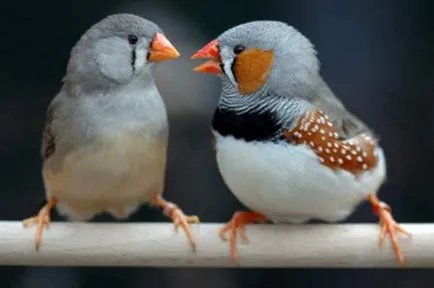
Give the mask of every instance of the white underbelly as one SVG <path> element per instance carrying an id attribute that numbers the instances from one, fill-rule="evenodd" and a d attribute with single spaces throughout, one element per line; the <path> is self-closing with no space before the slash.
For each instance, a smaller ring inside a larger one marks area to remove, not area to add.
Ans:
<path id="1" fill-rule="evenodd" d="M 369 193 L 376 193 L 384 180 L 386 172 L 385 161 L 383 151 L 378 147 L 379 162 L 378 166 L 370 172 L 365 172 L 357 176 L 343 170 L 335 171 L 322 165 L 317 156 L 303 145 L 293 146 L 286 143 L 275 143 L 247 142 L 229 137 L 222 137 L 216 133 L 217 164 L 225 182 L 234 195 L 245 205 L 251 209 L 265 214 L 276 222 L 288 222 L 301 223 L 313 218 L 328 221 L 339 221 L 349 216 L 361 201 L 365 199 Z"/>
<path id="2" fill-rule="evenodd" d="M 63 159 L 62 169 L 53 173 L 47 165 L 43 172 L 46 188 L 47 197 L 56 196 L 59 200 L 58 209 L 60 213 L 70 217 L 71 219 L 84 220 L 104 211 L 110 212 L 116 216 L 122 218 L 127 216 L 137 208 L 141 203 L 149 201 L 152 197 L 162 192 L 164 181 L 164 173 L 166 161 L 166 152 L 164 143 L 134 139 L 125 138 L 88 146 L 70 153 Z"/>

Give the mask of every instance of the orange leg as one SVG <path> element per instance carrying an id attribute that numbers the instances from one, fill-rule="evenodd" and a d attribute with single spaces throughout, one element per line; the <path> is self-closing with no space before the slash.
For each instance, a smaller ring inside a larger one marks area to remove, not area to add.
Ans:
<path id="1" fill-rule="evenodd" d="M 36 250 L 39 250 L 40 244 L 41 244 L 42 234 L 45 226 L 48 230 L 50 223 L 50 215 L 51 211 L 56 204 L 57 203 L 57 199 L 56 198 L 52 198 L 41 208 L 38 214 L 38 215 L 23 220 L 23 227 L 27 227 L 31 225 L 37 224 L 37 227 L 35 237 Z"/>
<path id="2" fill-rule="evenodd" d="M 239 263 L 239 257 L 237 249 L 237 240 L 238 232 L 244 242 L 249 242 L 248 238 L 245 232 L 245 225 L 250 224 L 256 221 L 258 222 L 265 223 L 269 220 L 265 215 L 257 212 L 250 212 L 236 211 L 229 222 L 219 230 L 219 235 L 222 240 L 227 241 L 226 233 L 230 230 L 229 238 L 230 244 L 230 253 L 231 257 L 235 262 Z"/>
<path id="3" fill-rule="evenodd" d="M 411 237 L 411 233 L 406 230 L 398 224 L 396 222 L 393 217 L 391 213 L 391 209 L 386 203 L 379 201 L 376 195 L 372 194 L 368 195 L 368 200 L 372 205 L 373 213 L 379 217 L 380 225 L 380 246 L 382 246 L 384 240 L 387 234 L 390 237 L 393 250 L 396 256 L 397 260 L 399 264 L 404 264 L 404 257 L 402 254 L 396 235 L 399 232 Z"/>
<path id="4" fill-rule="evenodd" d="M 180 225 L 185 232 L 194 251 L 196 248 L 196 244 L 197 240 L 191 230 L 189 223 L 199 223 L 200 219 L 195 215 L 190 216 L 186 216 L 180 208 L 175 204 L 171 202 L 167 201 L 159 195 L 154 200 L 154 204 L 163 208 L 163 212 L 167 217 L 171 218 L 175 226 L 176 232 Z"/>

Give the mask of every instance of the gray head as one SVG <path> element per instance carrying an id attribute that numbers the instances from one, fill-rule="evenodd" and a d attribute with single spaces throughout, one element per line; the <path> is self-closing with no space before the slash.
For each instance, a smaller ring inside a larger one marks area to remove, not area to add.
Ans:
<path id="1" fill-rule="evenodd" d="M 83 90 L 106 89 L 113 85 L 120 85 L 125 84 L 138 77 L 150 76 L 156 62 L 173 59 L 179 57 L 179 53 L 163 34 L 161 28 L 149 21 L 137 16 L 129 14 L 115 14 L 105 18 L 88 29 L 72 49 L 67 69 L 66 80 L 68 84 L 77 85 Z"/>
<path id="2" fill-rule="evenodd" d="M 205 58 L 212 59 L 194 69 L 196 71 L 221 75 L 225 87 L 230 86 L 237 90 L 238 95 L 253 95 L 265 89 L 280 96 L 295 95 L 307 93 L 313 82 L 319 75 L 319 64 L 314 47 L 310 41 L 294 28 L 282 22 L 274 21 L 252 21 L 229 29 L 194 54 L 191 59 Z"/>

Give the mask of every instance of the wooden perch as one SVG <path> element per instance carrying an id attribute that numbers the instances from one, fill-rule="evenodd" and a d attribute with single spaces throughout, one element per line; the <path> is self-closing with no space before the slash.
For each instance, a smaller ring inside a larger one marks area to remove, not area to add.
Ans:
<path id="1" fill-rule="evenodd" d="M 167 267 L 325 267 L 398 267 L 387 238 L 383 248 L 378 247 L 379 229 L 377 224 L 265 225 L 249 225 L 246 229 L 251 244 L 239 244 L 241 266 L 230 261 L 228 244 L 220 240 L 217 232 L 221 224 L 209 224 L 193 225 L 193 231 L 198 237 L 197 251 L 193 252 L 182 229 L 175 233 L 173 225 L 168 223 L 54 223 L 44 233 L 40 252 L 35 251 L 34 238 L 35 227 L 23 228 L 20 222 L 0 222 L 0 265 L 83 266 L 144 266 Z M 413 235 L 412 240 L 403 236 L 399 238 L 404 255 L 406 267 L 434 267 L 434 224 L 403 224 Z"/>

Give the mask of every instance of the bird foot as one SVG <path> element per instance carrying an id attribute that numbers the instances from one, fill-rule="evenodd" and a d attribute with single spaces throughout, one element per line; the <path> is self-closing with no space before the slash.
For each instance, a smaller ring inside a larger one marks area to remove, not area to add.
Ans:
<path id="1" fill-rule="evenodd" d="M 194 215 L 185 215 L 183 211 L 175 204 L 171 202 L 165 200 L 159 195 L 156 200 L 155 199 L 156 204 L 163 208 L 163 212 L 165 216 L 169 217 L 173 222 L 175 226 L 175 231 L 178 231 L 178 227 L 182 227 L 187 236 L 191 246 L 194 252 L 195 251 L 197 242 L 196 238 L 193 233 L 189 224 L 190 223 L 195 223 L 199 224 L 200 220 L 198 216 Z"/>
<path id="2" fill-rule="evenodd" d="M 381 248 L 387 235 L 389 236 L 391 241 L 393 251 L 397 259 L 398 263 L 402 265 L 404 262 L 404 257 L 397 239 L 397 234 L 401 233 L 411 238 L 412 234 L 405 229 L 395 221 L 392 215 L 390 206 L 383 202 L 381 202 L 376 198 L 371 198 L 370 200 L 373 206 L 373 213 L 379 217 L 380 234 L 379 244 Z"/>
<path id="3" fill-rule="evenodd" d="M 51 199 L 42 207 L 37 215 L 23 220 L 22 223 L 24 227 L 25 228 L 30 227 L 29 226 L 37 224 L 37 227 L 35 235 L 35 245 L 37 252 L 39 249 L 41 244 L 42 236 L 44 228 L 49 228 L 51 220 L 50 215 L 52 208 L 56 205 L 57 201 L 55 199 Z"/>
<path id="4" fill-rule="evenodd" d="M 237 236 L 240 236 L 244 243 L 249 243 L 249 240 L 245 232 L 245 225 L 250 224 L 255 222 L 266 223 L 268 220 L 266 216 L 257 212 L 248 212 L 236 211 L 231 220 L 219 230 L 219 236 L 224 242 L 229 240 L 230 244 L 230 254 L 232 260 L 239 264 L 239 257 L 237 249 Z M 228 240 L 226 233 L 230 232 Z"/>

